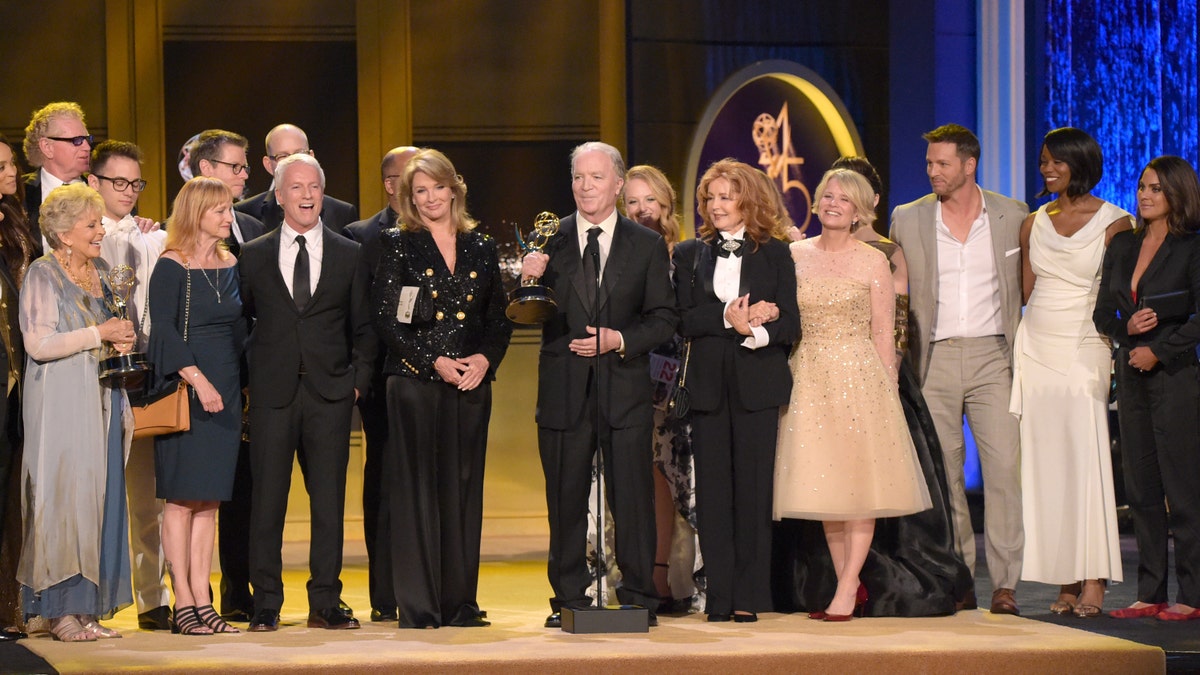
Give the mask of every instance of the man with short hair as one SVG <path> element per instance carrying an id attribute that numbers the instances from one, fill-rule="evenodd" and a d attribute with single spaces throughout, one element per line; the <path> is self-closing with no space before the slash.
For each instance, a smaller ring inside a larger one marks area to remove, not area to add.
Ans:
<path id="1" fill-rule="evenodd" d="M 36 248 L 34 258 L 39 257 L 46 248 L 39 227 L 40 205 L 52 190 L 64 184 L 82 181 L 82 175 L 88 170 L 93 140 L 86 127 L 83 110 L 76 102 L 51 102 L 34 113 L 26 128 L 23 149 L 29 165 L 37 170 L 24 176 L 26 186 L 25 205 L 34 244 Z"/>
<path id="2" fill-rule="evenodd" d="M 893 211 L 890 237 L 903 247 L 908 266 L 911 310 L 914 327 L 909 356 L 931 413 L 943 451 L 958 549 L 974 575 L 976 545 L 965 491 L 963 417 L 965 413 L 978 448 L 984 483 L 986 556 L 994 590 L 991 605 L 992 613 L 1019 614 L 1014 588 L 1020 576 L 1024 544 L 1017 419 L 1008 412 L 1012 383 L 1012 346 L 1022 306 L 1019 229 L 1029 210 L 1023 203 L 980 188 L 975 180 L 980 148 L 976 135 L 962 126 L 949 123 L 923 135 L 928 144 L 926 166 L 933 193 Z M 963 603 L 969 608 L 976 603 L 973 588 Z"/>
<path id="3" fill-rule="evenodd" d="M 254 605 L 250 584 L 249 550 L 250 546 L 250 512 L 253 496 L 249 443 L 243 434 L 236 465 L 232 498 L 219 505 L 218 551 L 221 573 L 219 592 L 221 617 L 231 621 L 250 621 Z M 229 186 L 234 202 L 242 196 L 250 169 L 247 160 L 248 140 L 239 134 L 221 129 L 209 129 L 200 133 L 188 148 L 188 162 L 193 175 L 217 178 Z M 234 211 L 235 219 L 225 243 L 235 257 L 239 257 L 244 244 L 264 234 L 266 229 L 258 219 L 248 214 Z"/>
<path id="4" fill-rule="evenodd" d="M 586 554 L 589 489 L 596 447 L 603 453 L 604 475 L 616 531 L 616 556 L 623 580 L 616 593 L 621 603 L 647 606 L 653 627 L 659 599 L 653 582 L 655 526 L 650 458 L 652 454 L 652 384 L 648 373 L 650 351 L 673 337 L 677 321 L 667 248 L 662 236 L 620 215 L 615 206 L 624 181 L 625 163 L 616 147 L 591 141 L 576 147 L 571 156 L 572 189 L 578 211 L 562 220 L 543 252 L 532 252 L 523 259 L 522 278 L 540 278 L 557 300 L 557 311 L 542 326 L 537 409 L 538 439 L 546 486 L 550 537 L 548 574 L 554 594 L 545 627 L 560 628 L 562 608 L 583 609 L 591 604 L 585 592 L 591 580 Z"/>
<path id="5" fill-rule="evenodd" d="M 224 182 L 231 191 L 235 202 L 243 196 L 250 169 L 247 158 L 248 140 L 236 133 L 219 129 L 210 129 L 201 132 L 189 149 L 189 165 L 194 176 L 214 177 Z M 241 245 L 262 235 L 268 228 L 254 215 L 235 212 L 235 220 L 231 229 L 231 236 L 225 240 L 231 251 L 236 257 L 240 252 Z"/>
<path id="6" fill-rule="evenodd" d="M 388 431 L 386 393 L 386 378 L 382 372 L 387 349 L 380 348 L 375 364 L 370 392 L 358 401 L 366 443 L 363 494 L 364 532 L 368 558 L 369 588 L 372 621 L 398 621 L 395 596 L 391 576 L 389 522 L 385 498 L 382 492 L 382 456 L 388 445 Z M 371 282 L 381 255 L 380 233 L 397 225 L 400 204 L 399 185 L 408 161 L 419 149 L 409 145 L 391 149 L 382 159 L 381 170 L 384 189 L 388 196 L 388 205 L 369 219 L 358 221 L 347 226 L 343 232 L 348 238 L 361 243 Z"/>
<path id="7" fill-rule="evenodd" d="M 249 629 L 256 632 L 277 630 L 284 595 L 281 548 L 293 462 L 298 447 L 303 445 L 308 469 L 305 481 L 311 512 L 309 603 L 308 627 L 331 629 L 359 628 L 358 622 L 340 606 L 345 488 L 352 409 L 356 400 L 368 391 L 378 343 L 371 325 L 367 271 L 360 245 L 325 228 L 320 218 L 325 178 L 318 161 L 305 153 L 280 160 L 276 170 L 276 198 L 285 212 L 282 225 L 245 246 L 239 263 L 244 311 L 254 323 L 248 344 L 251 453 L 254 481 L 250 557 L 255 609 Z"/>
<path id="8" fill-rule="evenodd" d="M 265 139 L 266 153 L 262 159 L 262 165 L 269 174 L 274 175 L 279 162 L 290 155 L 303 154 L 315 157 L 304 131 L 295 125 L 284 123 L 271 129 Z M 235 210 L 252 215 L 260 220 L 268 230 L 276 228 L 283 220 L 284 212 L 276 199 L 274 185 L 267 190 L 235 204 Z M 345 226 L 359 219 L 356 206 L 325 194 L 323 209 L 320 215 L 323 227 L 338 234 L 344 234 Z"/>
<path id="9" fill-rule="evenodd" d="M 146 303 L 151 272 L 164 248 L 166 233 L 151 221 L 146 233 L 132 213 L 146 184 L 141 172 L 142 152 L 135 144 L 107 139 L 92 150 L 88 185 L 100 193 L 105 204 L 102 219 L 105 235 L 101 243 L 101 256 L 112 270 L 124 264 L 132 268 L 136 281 L 129 298 L 128 311 L 137 333 L 137 351 L 145 351 L 150 327 Z M 134 596 L 137 606 L 139 627 L 146 630 L 169 630 L 170 598 L 165 581 L 165 562 L 161 542 L 162 503 L 156 498 L 153 437 L 133 441 L 126 463 L 126 484 L 130 522 Z"/>

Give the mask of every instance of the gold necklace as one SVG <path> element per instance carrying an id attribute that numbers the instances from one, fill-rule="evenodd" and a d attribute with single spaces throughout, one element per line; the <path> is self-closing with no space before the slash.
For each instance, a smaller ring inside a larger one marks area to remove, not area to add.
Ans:
<path id="1" fill-rule="evenodd" d="M 88 259 L 85 263 L 85 279 L 79 279 L 68 264 L 63 262 L 56 251 L 55 258 L 64 270 L 71 281 L 84 290 L 90 295 L 94 294 L 94 287 L 91 272 L 93 268 L 92 262 Z"/>

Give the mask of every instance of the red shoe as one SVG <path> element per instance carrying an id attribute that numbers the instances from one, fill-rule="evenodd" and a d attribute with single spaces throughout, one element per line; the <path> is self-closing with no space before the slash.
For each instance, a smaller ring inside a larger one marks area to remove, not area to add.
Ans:
<path id="1" fill-rule="evenodd" d="M 854 615 L 861 618 L 865 616 L 865 606 L 869 598 L 867 589 L 861 582 L 857 588 L 855 606 L 853 612 Z"/>
<path id="2" fill-rule="evenodd" d="M 826 622 L 846 622 L 851 621 L 852 615 L 847 615 L 829 614 L 827 613 L 822 620 Z"/>
<path id="3" fill-rule="evenodd" d="M 1109 617 L 1120 619 L 1128 619 L 1145 618 L 1155 616 L 1164 611 L 1169 605 L 1165 602 L 1144 606 L 1146 607 L 1136 608 L 1130 607 L 1118 609 L 1109 612 Z"/>
<path id="4" fill-rule="evenodd" d="M 820 621 L 825 619 L 827 615 L 824 611 L 816 611 L 808 613 L 808 619 L 816 620 Z"/>
<path id="5" fill-rule="evenodd" d="M 1200 619 L 1200 607 L 1187 613 L 1182 613 L 1163 610 L 1155 615 L 1158 620 L 1167 621 L 1185 621 L 1195 619 Z"/>

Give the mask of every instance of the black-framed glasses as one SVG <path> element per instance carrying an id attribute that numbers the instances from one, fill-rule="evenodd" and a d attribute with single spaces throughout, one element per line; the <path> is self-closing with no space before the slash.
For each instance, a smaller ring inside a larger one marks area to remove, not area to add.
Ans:
<path id="1" fill-rule="evenodd" d="M 225 165 L 231 168 L 232 172 L 235 174 L 241 173 L 242 171 L 246 172 L 247 178 L 250 174 L 250 166 L 247 164 L 243 164 L 233 163 L 215 159 L 212 159 L 211 162 Z"/>
<path id="2" fill-rule="evenodd" d="M 124 191 L 132 185 L 134 192 L 140 193 L 147 187 L 147 181 L 143 179 L 132 180 L 120 177 L 107 177 L 93 172 L 91 175 L 99 179 L 110 181 L 114 189 L 119 192 Z"/>
<path id="3" fill-rule="evenodd" d="M 94 146 L 94 136 L 89 134 L 90 135 L 85 135 L 69 137 L 57 137 L 47 136 L 48 139 L 57 141 L 68 142 L 77 147 L 82 146 L 85 142 L 90 146 Z"/>

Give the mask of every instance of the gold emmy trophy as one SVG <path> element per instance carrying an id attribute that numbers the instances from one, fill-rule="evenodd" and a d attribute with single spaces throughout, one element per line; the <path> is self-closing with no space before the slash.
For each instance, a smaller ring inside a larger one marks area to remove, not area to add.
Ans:
<path id="1" fill-rule="evenodd" d="M 105 358 L 101 361 L 100 379 L 105 380 L 113 379 L 121 381 L 122 386 L 129 387 L 136 386 L 151 368 L 145 354 L 134 351 L 122 353 L 110 344 L 105 347 Z M 136 281 L 133 269 L 127 265 L 117 265 L 107 274 L 106 279 L 112 292 L 112 298 L 108 303 L 109 308 L 117 318 L 128 321 L 128 305 L 130 294 Z"/>
<path id="2" fill-rule="evenodd" d="M 507 317 L 515 323 L 533 325 L 544 323 L 558 310 L 552 289 L 539 283 L 537 278 L 521 279 L 521 285 L 512 291 L 506 312 Z M 518 243 L 523 251 L 534 251 L 541 252 L 551 237 L 557 233 L 559 228 L 559 219 L 554 213 L 542 212 L 537 216 L 528 240 L 522 238 L 518 229 L 517 234 Z"/>

